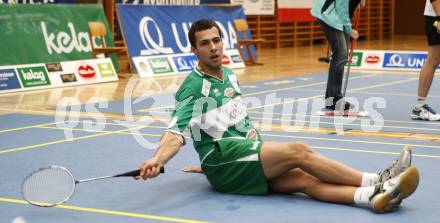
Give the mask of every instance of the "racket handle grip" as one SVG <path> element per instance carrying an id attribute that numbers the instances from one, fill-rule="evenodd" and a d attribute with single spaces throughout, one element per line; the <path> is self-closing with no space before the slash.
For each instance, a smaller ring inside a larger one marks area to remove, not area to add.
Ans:
<path id="1" fill-rule="evenodd" d="M 132 177 L 139 176 L 140 174 L 140 170 L 135 170 L 131 171 L 124 173 L 116 175 L 114 176 L 117 177 Z M 160 172 L 160 173 L 164 173 L 165 171 L 164 167 L 161 167 Z"/>

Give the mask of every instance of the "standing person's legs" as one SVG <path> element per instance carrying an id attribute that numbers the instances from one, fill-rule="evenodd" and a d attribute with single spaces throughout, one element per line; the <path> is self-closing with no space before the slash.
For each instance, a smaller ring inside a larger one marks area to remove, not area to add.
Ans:
<path id="1" fill-rule="evenodd" d="M 433 80 L 434 74 L 436 69 L 440 63 L 440 45 L 434 45 L 428 47 L 428 56 L 421 70 L 419 77 L 418 93 L 418 97 L 424 97 L 426 98 L 428 94 Z"/>
<path id="2" fill-rule="evenodd" d="M 438 66 L 440 62 L 440 35 L 437 31 L 437 28 L 432 25 L 436 20 L 437 17 L 425 16 L 425 31 L 429 47 L 428 48 L 428 56 L 420 72 L 419 79 L 418 91 L 418 95 L 417 100 L 415 106 L 410 115 L 412 119 L 419 120 L 437 121 L 440 120 L 440 114 L 438 113 L 428 105 L 426 101 L 433 79 L 435 71 Z"/>
<path id="3" fill-rule="evenodd" d="M 333 109 L 337 101 L 342 98 L 342 94 L 341 90 L 342 86 L 342 82 L 344 71 L 344 67 L 347 62 L 348 58 L 348 52 L 347 35 L 342 31 L 333 28 L 322 21 L 318 20 L 326 36 L 332 51 L 332 55 L 329 68 L 329 74 L 328 78 L 326 91 L 325 96 L 327 108 Z"/>

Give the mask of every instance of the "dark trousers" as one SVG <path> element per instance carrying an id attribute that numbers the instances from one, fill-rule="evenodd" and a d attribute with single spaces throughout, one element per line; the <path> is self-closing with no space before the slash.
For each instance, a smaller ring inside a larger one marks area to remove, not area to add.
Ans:
<path id="1" fill-rule="evenodd" d="M 318 19 L 318 21 L 322 28 L 325 34 L 331 49 L 332 53 L 328 74 L 328 78 L 326 91 L 325 96 L 327 106 L 336 104 L 337 101 L 343 97 L 341 91 L 345 65 L 348 59 L 348 48 L 350 39 L 349 35 L 328 25 L 324 22 Z"/>
<path id="2" fill-rule="evenodd" d="M 355 10 L 359 4 L 361 0 L 350 0 L 349 3 L 349 12 L 350 18 L 352 18 L 355 11 Z"/>

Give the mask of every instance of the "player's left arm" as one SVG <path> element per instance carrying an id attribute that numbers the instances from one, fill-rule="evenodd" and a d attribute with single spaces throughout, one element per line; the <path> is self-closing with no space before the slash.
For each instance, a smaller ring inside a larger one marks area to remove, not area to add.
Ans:
<path id="1" fill-rule="evenodd" d="M 190 165 L 192 166 L 187 166 L 182 169 L 183 172 L 192 173 L 199 173 L 203 174 L 204 173 L 200 165 Z"/>

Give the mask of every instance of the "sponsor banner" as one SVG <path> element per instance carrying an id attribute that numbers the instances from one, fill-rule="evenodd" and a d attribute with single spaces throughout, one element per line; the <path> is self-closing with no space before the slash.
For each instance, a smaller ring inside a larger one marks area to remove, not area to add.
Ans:
<path id="1" fill-rule="evenodd" d="M 354 52 L 353 57 L 352 65 L 354 69 L 381 70 L 388 70 L 411 71 L 419 71 L 422 67 L 427 57 L 427 52 L 415 51 L 387 51 L 365 50 L 359 50 Z"/>
<path id="2" fill-rule="evenodd" d="M 190 53 L 184 54 L 165 55 L 155 56 L 142 56 L 133 58 L 134 64 L 139 73 L 140 77 L 147 77 L 167 75 L 187 74 L 197 67 L 198 59 L 194 54 Z M 237 49 L 232 50 L 225 50 L 222 60 L 223 65 L 232 69 L 244 68 L 245 66 L 241 58 Z"/>
<path id="3" fill-rule="evenodd" d="M 105 79 L 108 78 L 113 78 L 117 77 L 117 75 L 111 63 L 98 63 L 97 66 L 98 66 L 98 70 L 101 76 L 101 78 Z"/>
<path id="4" fill-rule="evenodd" d="M 363 56 L 360 62 L 361 62 L 361 66 L 365 69 L 380 69 L 382 65 L 384 57 L 383 53 L 374 51 L 365 51 L 364 53 L 363 51 Z"/>
<path id="5" fill-rule="evenodd" d="M 71 73 L 67 74 L 61 74 L 60 77 L 63 84 L 75 82 L 77 82 L 77 79 L 74 73 Z"/>
<path id="6" fill-rule="evenodd" d="M 108 24 L 103 11 L 102 5 L 94 4 L 0 4 L 0 30 L 2 30 L 0 37 L 0 48 L 2 52 L 0 55 L 0 65 L 8 65 L 42 63 L 87 59 L 92 58 L 91 47 L 91 43 L 88 33 L 88 21 L 102 21 L 108 28 Z M 111 32 L 107 32 L 106 43 L 110 46 L 114 46 Z"/>
<path id="7" fill-rule="evenodd" d="M 101 59 L 95 59 L 70 61 L 42 64 L 26 64 L 11 66 L 6 66 L 0 67 L 0 93 L 36 89 L 41 89 L 85 84 L 105 82 L 119 80 L 110 58 L 103 58 Z"/>
<path id="8" fill-rule="evenodd" d="M 75 0 L 0 0 L 0 4 L 45 4 L 60 3 L 64 4 L 69 3 L 74 3 Z"/>
<path id="9" fill-rule="evenodd" d="M 149 66 L 150 66 L 153 73 L 153 74 L 172 73 L 174 72 L 174 69 L 172 67 L 168 57 L 166 56 L 163 56 L 159 57 L 155 57 L 149 58 L 147 59 Z"/>
<path id="10" fill-rule="evenodd" d="M 299 22 L 312 21 L 316 21 L 316 18 L 311 15 L 311 10 L 313 3 L 314 0 L 278 0 L 278 10 L 277 8 L 278 16 L 278 21 L 281 22 Z"/>
<path id="11" fill-rule="evenodd" d="M 96 68 L 93 67 L 90 63 L 84 62 L 85 63 L 78 64 L 76 69 L 77 75 L 78 75 L 80 80 L 82 80 L 86 82 L 88 82 L 96 80 L 97 76 L 98 76 Z"/>
<path id="12" fill-rule="evenodd" d="M 171 6 L 169 5 L 176 6 L 183 5 L 196 6 L 200 5 L 219 4 L 230 4 L 230 0 L 116 0 L 116 4 L 123 4 L 142 5 L 146 5 L 167 6 Z M 119 25 L 117 22 L 116 27 L 116 31 L 119 37 L 120 34 L 121 36 Z"/>
<path id="13" fill-rule="evenodd" d="M 242 5 L 245 15 L 274 15 L 275 7 L 275 0 L 231 0 L 231 4 L 237 4 Z"/>
<path id="14" fill-rule="evenodd" d="M 45 64 L 46 68 L 48 72 L 59 72 L 63 71 L 61 64 L 62 63 L 56 62 L 58 63 L 49 63 Z"/>
<path id="15" fill-rule="evenodd" d="M 33 87 L 44 86 L 48 86 L 51 84 L 46 70 L 45 66 L 35 66 L 31 67 L 28 67 L 18 68 L 17 71 L 19 74 L 20 79 L 22 84 L 24 88 Z"/>
<path id="16" fill-rule="evenodd" d="M 185 72 L 189 73 L 190 72 L 197 67 L 198 59 L 194 54 L 189 54 L 191 55 L 185 55 L 177 56 L 177 55 L 172 57 L 174 63 L 176 67 L 178 72 Z"/>
<path id="17" fill-rule="evenodd" d="M 147 5 L 194 5 L 215 4 L 230 4 L 232 0 L 116 0 L 116 3 L 121 4 L 133 4 L 138 5 L 136 4 Z"/>
<path id="18" fill-rule="evenodd" d="M 358 67 L 361 66 L 362 59 L 363 57 L 363 53 L 361 52 L 353 52 L 352 59 L 350 66 L 354 67 Z"/>
<path id="19" fill-rule="evenodd" d="M 401 52 L 403 53 L 395 52 L 387 52 L 384 56 L 383 67 L 386 68 L 410 69 L 421 69 L 427 57 L 427 53 L 409 53 Z"/>
<path id="20" fill-rule="evenodd" d="M 158 7 L 143 5 L 130 5 L 118 4 L 117 7 L 129 53 L 131 58 L 143 56 L 149 56 L 179 54 L 191 53 L 191 46 L 187 36 L 188 31 L 193 21 L 201 19 L 212 19 L 216 21 L 220 28 L 222 33 L 223 43 L 225 50 L 233 49 L 237 49 L 237 43 L 238 39 L 234 29 L 234 19 L 245 19 L 245 15 L 241 6 L 224 7 L 198 6 L 164 6 Z M 249 30 L 248 35 L 251 39 L 251 34 Z"/>
<path id="21" fill-rule="evenodd" d="M 18 78 L 16 74 L 15 69 L 0 69 L 0 92 L 3 91 L 16 89 L 21 88 Z"/>

